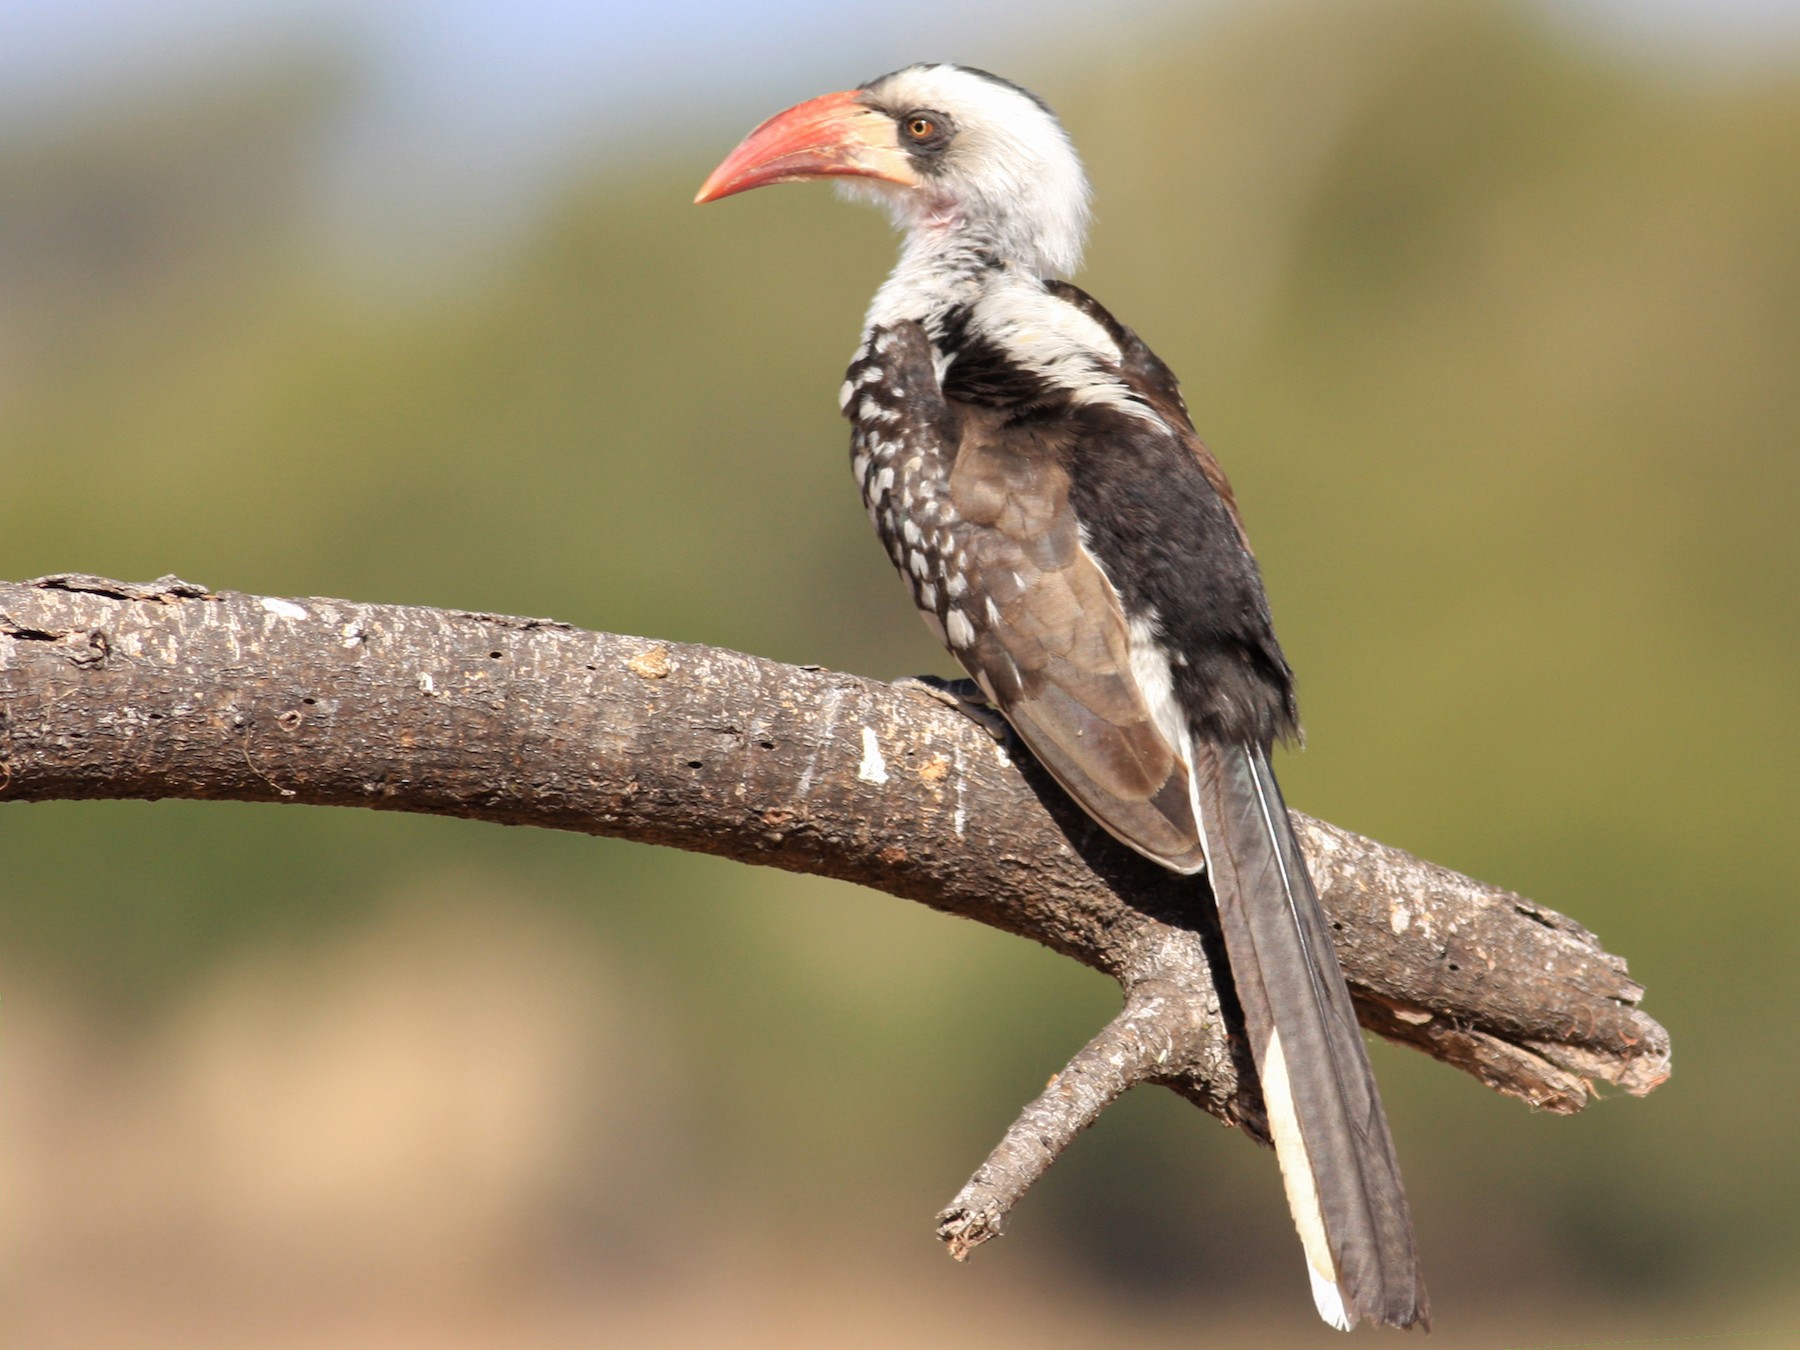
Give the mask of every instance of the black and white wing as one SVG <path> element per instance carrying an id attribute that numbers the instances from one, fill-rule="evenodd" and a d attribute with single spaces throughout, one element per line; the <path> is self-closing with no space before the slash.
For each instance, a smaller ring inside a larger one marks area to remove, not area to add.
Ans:
<path id="1" fill-rule="evenodd" d="M 1050 444 L 1010 435 L 977 408 L 949 405 L 940 391 L 930 343 L 918 324 L 904 323 L 873 332 L 850 372 L 844 395 L 856 429 L 852 448 L 867 507 L 896 567 L 909 582 L 919 609 L 1041 762 L 1093 817 L 1126 844 L 1176 870 L 1190 872 L 1204 866 L 1187 769 L 1157 724 L 1133 674 L 1131 640 L 1117 594 L 1085 546 L 1069 500 L 1070 476 Z"/>

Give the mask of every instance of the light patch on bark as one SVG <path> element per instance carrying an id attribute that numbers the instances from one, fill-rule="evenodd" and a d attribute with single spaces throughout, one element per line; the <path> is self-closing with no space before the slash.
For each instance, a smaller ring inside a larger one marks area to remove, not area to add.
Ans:
<path id="1" fill-rule="evenodd" d="M 858 769 L 858 780 L 879 785 L 888 782 L 886 763 L 881 753 L 876 733 L 873 728 L 865 725 L 862 729 L 863 757 Z"/>

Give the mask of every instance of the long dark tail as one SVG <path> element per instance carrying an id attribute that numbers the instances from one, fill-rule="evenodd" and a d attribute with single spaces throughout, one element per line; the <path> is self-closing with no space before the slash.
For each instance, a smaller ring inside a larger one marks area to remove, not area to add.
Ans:
<path id="1" fill-rule="evenodd" d="M 1255 746 L 1196 743 L 1193 748 L 1196 798 L 1231 971 L 1240 998 L 1291 1209 L 1303 1242 L 1320 1316 L 1345 1330 L 1364 1319 L 1396 1326 L 1429 1325 L 1429 1311 L 1392 1139 L 1329 931 L 1265 752 Z"/>

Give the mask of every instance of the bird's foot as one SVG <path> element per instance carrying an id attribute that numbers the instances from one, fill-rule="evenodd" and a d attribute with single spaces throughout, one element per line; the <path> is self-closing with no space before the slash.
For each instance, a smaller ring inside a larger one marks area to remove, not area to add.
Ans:
<path id="1" fill-rule="evenodd" d="M 904 677 L 892 682 L 894 687 L 923 694 L 957 711 L 982 728 L 997 743 L 1005 745 L 1012 729 L 1005 719 L 988 701 L 977 683 L 968 679 L 947 680 L 930 675 Z"/>

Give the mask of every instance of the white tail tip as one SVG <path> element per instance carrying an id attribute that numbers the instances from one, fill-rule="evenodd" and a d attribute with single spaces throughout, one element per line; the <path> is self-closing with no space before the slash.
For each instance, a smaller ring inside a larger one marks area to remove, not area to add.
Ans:
<path id="1" fill-rule="evenodd" d="M 1307 1266 L 1316 1308 L 1321 1318 L 1337 1330 L 1350 1331 L 1352 1324 L 1341 1297 L 1337 1284 L 1322 1277 L 1309 1262 Z"/>

